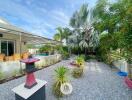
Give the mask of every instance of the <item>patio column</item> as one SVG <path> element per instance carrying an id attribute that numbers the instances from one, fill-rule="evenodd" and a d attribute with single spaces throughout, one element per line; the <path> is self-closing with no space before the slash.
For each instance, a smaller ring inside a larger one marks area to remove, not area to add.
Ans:
<path id="1" fill-rule="evenodd" d="M 22 49 L 21 51 L 22 47 L 22 42 L 21 44 L 22 40 L 22 36 L 21 38 L 22 33 L 20 31 L 19 36 L 19 44 L 20 42 L 19 51 L 21 57 L 21 53 Z M 22 68 L 22 63 L 20 61 L 20 73 L 22 73 L 23 75 Z"/>

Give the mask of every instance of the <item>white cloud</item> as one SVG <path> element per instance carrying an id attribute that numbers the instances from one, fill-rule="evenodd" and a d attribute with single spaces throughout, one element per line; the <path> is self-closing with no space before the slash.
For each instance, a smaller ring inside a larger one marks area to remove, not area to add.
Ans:
<path id="1" fill-rule="evenodd" d="M 43 35 L 47 37 L 51 36 L 56 33 L 55 32 L 56 27 L 61 26 L 63 27 L 68 26 L 70 17 L 75 10 L 85 1 L 81 0 L 67 0 L 63 2 L 66 2 L 66 5 L 64 5 L 65 7 L 59 5 L 56 7 L 52 7 L 52 5 L 48 4 L 48 1 L 42 0 L 43 1 L 31 0 L 11 0 L 1 0 L 0 3 L 0 13 L 3 13 L 7 14 L 9 18 L 13 23 L 14 24 L 24 29 L 30 32 L 32 32 L 38 35 Z M 51 6 L 52 9 L 49 9 L 49 6 Z M 19 23 L 22 21 L 23 23 Z M 68 8 L 65 8 L 66 6 Z M 26 24 L 23 24 L 24 22 Z M 1 15 L 3 14 L 0 14 Z"/>
<path id="2" fill-rule="evenodd" d="M 67 26 L 69 22 L 69 16 L 65 13 L 63 12 L 65 11 L 59 10 L 52 10 L 50 14 L 51 16 L 52 14 L 52 18 L 55 22 L 54 21 L 54 25 L 59 26 L 63 25 L 62 26 L 62 27 L 65 26 Z"/>

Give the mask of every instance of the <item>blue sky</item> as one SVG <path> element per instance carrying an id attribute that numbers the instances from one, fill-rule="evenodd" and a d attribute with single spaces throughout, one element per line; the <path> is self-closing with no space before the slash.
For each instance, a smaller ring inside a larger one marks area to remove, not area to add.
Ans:
<path id="1" fill-rule="evenodd" d="M 51 39 L 56 32 L 56 27 L 60 26 L 64 27 L 69 25 L 69 20 L 75 10 L 79 9 L 82 4 L 84 3 L 88 3 L 89 5 L 89 7 L 93 7 L 95 4 L 97 0 L 0 0 L 0 16 L 4 18 L 8 21 L 12 23 L 12 24 L 24 29 L 25 30 L 33 33 L 39 35 L 44 36 Z"/>

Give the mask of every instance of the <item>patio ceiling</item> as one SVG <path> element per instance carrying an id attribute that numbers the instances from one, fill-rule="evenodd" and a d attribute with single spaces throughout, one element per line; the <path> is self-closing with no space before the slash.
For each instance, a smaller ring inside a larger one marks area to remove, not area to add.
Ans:
<path id="1" fill-rule="evenodd" d="M 61 42 L 50 39 L 37 35 L 31 33 L 17 27 L 9 24 L 8 23 L 4 24 L 6 23 L 2 24 L 4 23 L 0 23 L 0 33 L 2 34 L 6 34 L 11 35 L 11 34 L 16 36 L 17 40 L 18 38 L 22 40 L 20 41 L 26 42 L 28 44 L 52 44 L 56 45 L 61 44 Z"/>

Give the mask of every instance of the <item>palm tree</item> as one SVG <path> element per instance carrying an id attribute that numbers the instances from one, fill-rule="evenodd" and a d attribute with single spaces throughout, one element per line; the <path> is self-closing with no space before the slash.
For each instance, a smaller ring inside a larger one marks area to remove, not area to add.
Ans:
<path id="1" fill-rule="evenodd" d="M 94 49 L 98 44 L 98 36 L 97 32 L 94 32 L 94 30 L 92 26 L 93 22 L 94 22 L 93 17 L 93 10 L 91 9 L 88 10 L 88 6 L 87 4 L 83 4 L 80 9 L 80 10 L 75 12 L 72 17 L 70 21 L 70 24 L 74 30 L 75 35 L 78 41 L 78 43 L 77 41 L 78 45 L 80 48 L 85 50 L 85 55 L 87 50 L 87 49 L 92 46 Z M 73 40 L 75 40 L 74 38 Z"/>
<path id="2" fill-rule="evenodd" d="M 87 24 L 86 26 L 83 30 L 81 40 L 79 43 L 79 45 L 81 48 L 82 49 L 86 50 L 85 51 L 85 56 L 87 52 L 86 52 L 89 47 L 91 39 L 91 37 L 92 27 L 87 27 Z"/>
<path id="3" fill-rule="evenodd" d="M 64 37 L 63 27 L 62 29 L 62 27 L 58 27 L 56 28 L 57 32 L 56 34 L 58 34 L 59 38 L 60 36 L 60 39 L 61 43 Z"/>
<path id="4" fill-rule="evenodd" d="M 57 29 L 56 27 L 57 32 L 54 36 L 54 39 L 62 42 L 63 39 L 66 39 L 67 42 L 68 36 L 72 34 L 70 29 L 68 28 L 57 27 Z"/>
<path id="5" fill-rule="evenodd" d="M 73 28 L 74 28 L 73 32 L 74 36 L 71 37 L 75 37 L 70 39 L 70 40 L 75 41 L 70 44 L 72 44 L 71 48 L 72 47 L 76 47 L 75 46 L 79 47 L 84 48 L 88 47 L 88 45 L 84 38 L 84 36 L 82 35 L 85 35 L 81 33 L 83 33 L 83 28 L 85 25 L 87 21 L 89 11 L 88 10 L 88 5 L 87 4 L 83 4 L 80 9 L 80 10 L 75 12 L 70 20 L 70 24 L 72 27 Z M 74 44 L 72 43 L 77 43 L 75 44 L 73 45 Z"/>
<path id="6" fill-rule="evenodd" d="M 83 4 L 80 9 L 79 11 L 75 11 L 75 12 L 70 20 L 70 24 L 74 29 L 78 29 L 82 28 L 87 20 L 89 11 L 88 10 L 88 5 L 87 4 Z"/>
<path id="7" fill-rule="evenodd" d="M 53 40 L 60 41 L 61 39 L 61 38 L 60 34 L 56 33 L 53 38 L 55 39 Z"/>
<path id="8" fill-rule="evenodd" d="M 72 32 L 69 28 L 65 27 L 67 28 L 63 28 L 63 39 L 67 40 L 66 41 L 66 44 L 68 44 L 68 38 L 71 34 L 72 36 Z"/>

